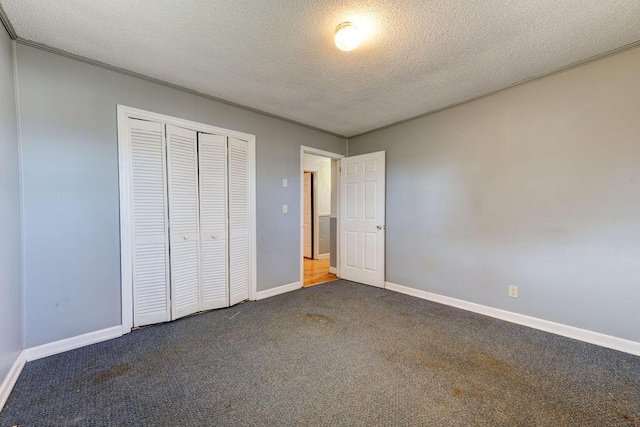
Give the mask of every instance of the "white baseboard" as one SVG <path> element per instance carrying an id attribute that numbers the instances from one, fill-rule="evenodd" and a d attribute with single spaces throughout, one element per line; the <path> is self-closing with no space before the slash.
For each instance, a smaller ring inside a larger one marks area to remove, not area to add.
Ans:
<path id="1" fill-rule="evenodd" d="M 640 342 L 633 341 L 567 325 L 528 316 L 466 301 L 424 291 L 388 282 L 384 282 L 386 289 L 447 305 L 529 327 L 581 341 L 640 356 Z"/>
<path id="2" fill-rule="evenodd" d="M 330 253 L 325 253 L 327 254 L 321 254 L 317 255 L 316 259 L 320 260 L 322 259 L 326 259 L 330 258 Z"/>
<path id="3" fill-rule="evenodd" d="M 27 361 L 31 361 L 89 345 L 115 338 L 122 336 L 122 326 L 116 326 L 88 333 L 42 345 L 30 348 L 24 350 L 25 357 Z"/>
<path id="4" fill-rule="evenodd" d="M 292 283 L 273 288 L 262 291 L 257 292 L 256 300 L 260 300 L 281 294 L 292 291 L 302 288 L 302 284 L 299 282 Z"/>
<path id="5" fill-rule="evenodd" d="M 337 275 L 337 268 L 335 267 L 330 267 L 329 269 L 329 273 Z"/>
<path id="6" fill-rule="evenodd" d="M 0 410 L 1 412 L 17 380 L 26 362 L 26 359 L 23 351 L 18 354 L 16 359 L 8 373 L 0 385 Z"/>

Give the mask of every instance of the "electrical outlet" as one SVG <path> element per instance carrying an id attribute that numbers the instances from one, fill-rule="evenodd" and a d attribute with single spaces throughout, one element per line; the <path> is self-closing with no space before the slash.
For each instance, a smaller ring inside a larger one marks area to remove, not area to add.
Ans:
<path id="1" fill-rule="evenodd" d="M 518 287 L 513 285 L 510 285 L 508 289 L 508 293 L 509 297 L 516 298 L 518 298 Z"/>
<path id="2" fill-rule="evenodd" d="M 288 179 L 284 178 L 283 178 L 282 182 L 282 186 L 283 188 L 287 188 L 288 186 Z"/>
<path id="3" fill-rule="evenodd" d="M 282 207 L 282 212 L 286 214 L 287 212 L 288 214 L 288 206 L 287 204 L 283 204 Z"/>

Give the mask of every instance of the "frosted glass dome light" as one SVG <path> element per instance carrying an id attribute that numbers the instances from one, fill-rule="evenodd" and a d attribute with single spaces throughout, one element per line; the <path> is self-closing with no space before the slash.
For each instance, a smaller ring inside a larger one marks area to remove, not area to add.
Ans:
<path id="1" fill-rule="evenodd" d="M 350 22 L 343 22 L 337 26 L 335 36 L 334 38 L 336 46 L 343 51 L 349 51 L 353 50 L 358 47 L 361 41 L 361 35 L 359 29 Z"/>

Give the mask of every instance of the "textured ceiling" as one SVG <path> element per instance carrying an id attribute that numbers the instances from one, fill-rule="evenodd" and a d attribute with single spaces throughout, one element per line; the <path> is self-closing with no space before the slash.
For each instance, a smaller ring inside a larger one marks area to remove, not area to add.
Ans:
<path id="1" fill-rule="evenodd" d="M 134 0 L 0 0 L 19 38 L 95 60 L 342 135 L 350 136 L 482 95 L 640 40 L 640 0 L 430 0 L 362 1 L 314 0 Z M 370 33 L 359 49 L 341 53 L 333 44 L 334 28 L 343 20 L 353 20 Z"/>

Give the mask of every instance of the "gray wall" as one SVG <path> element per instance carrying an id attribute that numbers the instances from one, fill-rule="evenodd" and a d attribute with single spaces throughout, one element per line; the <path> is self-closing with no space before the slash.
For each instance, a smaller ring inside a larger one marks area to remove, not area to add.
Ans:
<path id="1" fill-rule="evenodd" d="M 12 43 L 4 30 L 0 25 L 0 382 L 1 384 L 22 349 L 22 288 L 21 265 L 21 214 L 19 154 L 14 77 L 12 53 Z"/>
<path id="2" fill-rule="evenodd" d="M 640 342 L 640 60 L 640 48 L 451 109 L 349 140 L 349 155 L 387 150 L 387 280 L 394 283 Z M 519 285 L 520 299 L 507 298 L 507 285 Z"/>
<path id="3" fill-rule="evenodd" d="M 337 268 L 337 218 L 332 217 L 330 220 L 330 245 L 329 249 L 330 253 L 330 267 Z"/>
<path id="4" fill-rule="evenodd" d="M 319 254 L 326 254 L 330 253 L 330 216 L 319 216 Z"/>
<path id="5" fill-rule="evenodd" d="M 84 63 L 30 47 L 18 45 L 18 59 L 21 113 L 23 134 L 26 272 L 26 343 L 29 347 L 121 324 L 118 177 L 116 105 L 121 104 L 253 134 L 257 137 L 257 271 L 259 291 L 299 281 L 300 201 L 300 145 L 310 146 L 342 154 L 347 146 L 343 139 Z M 289 204 L 289 214 L 282 214 L 282 203 Z M 282 178 L 289 178 L 289 187 L 282 188 Z"/>

